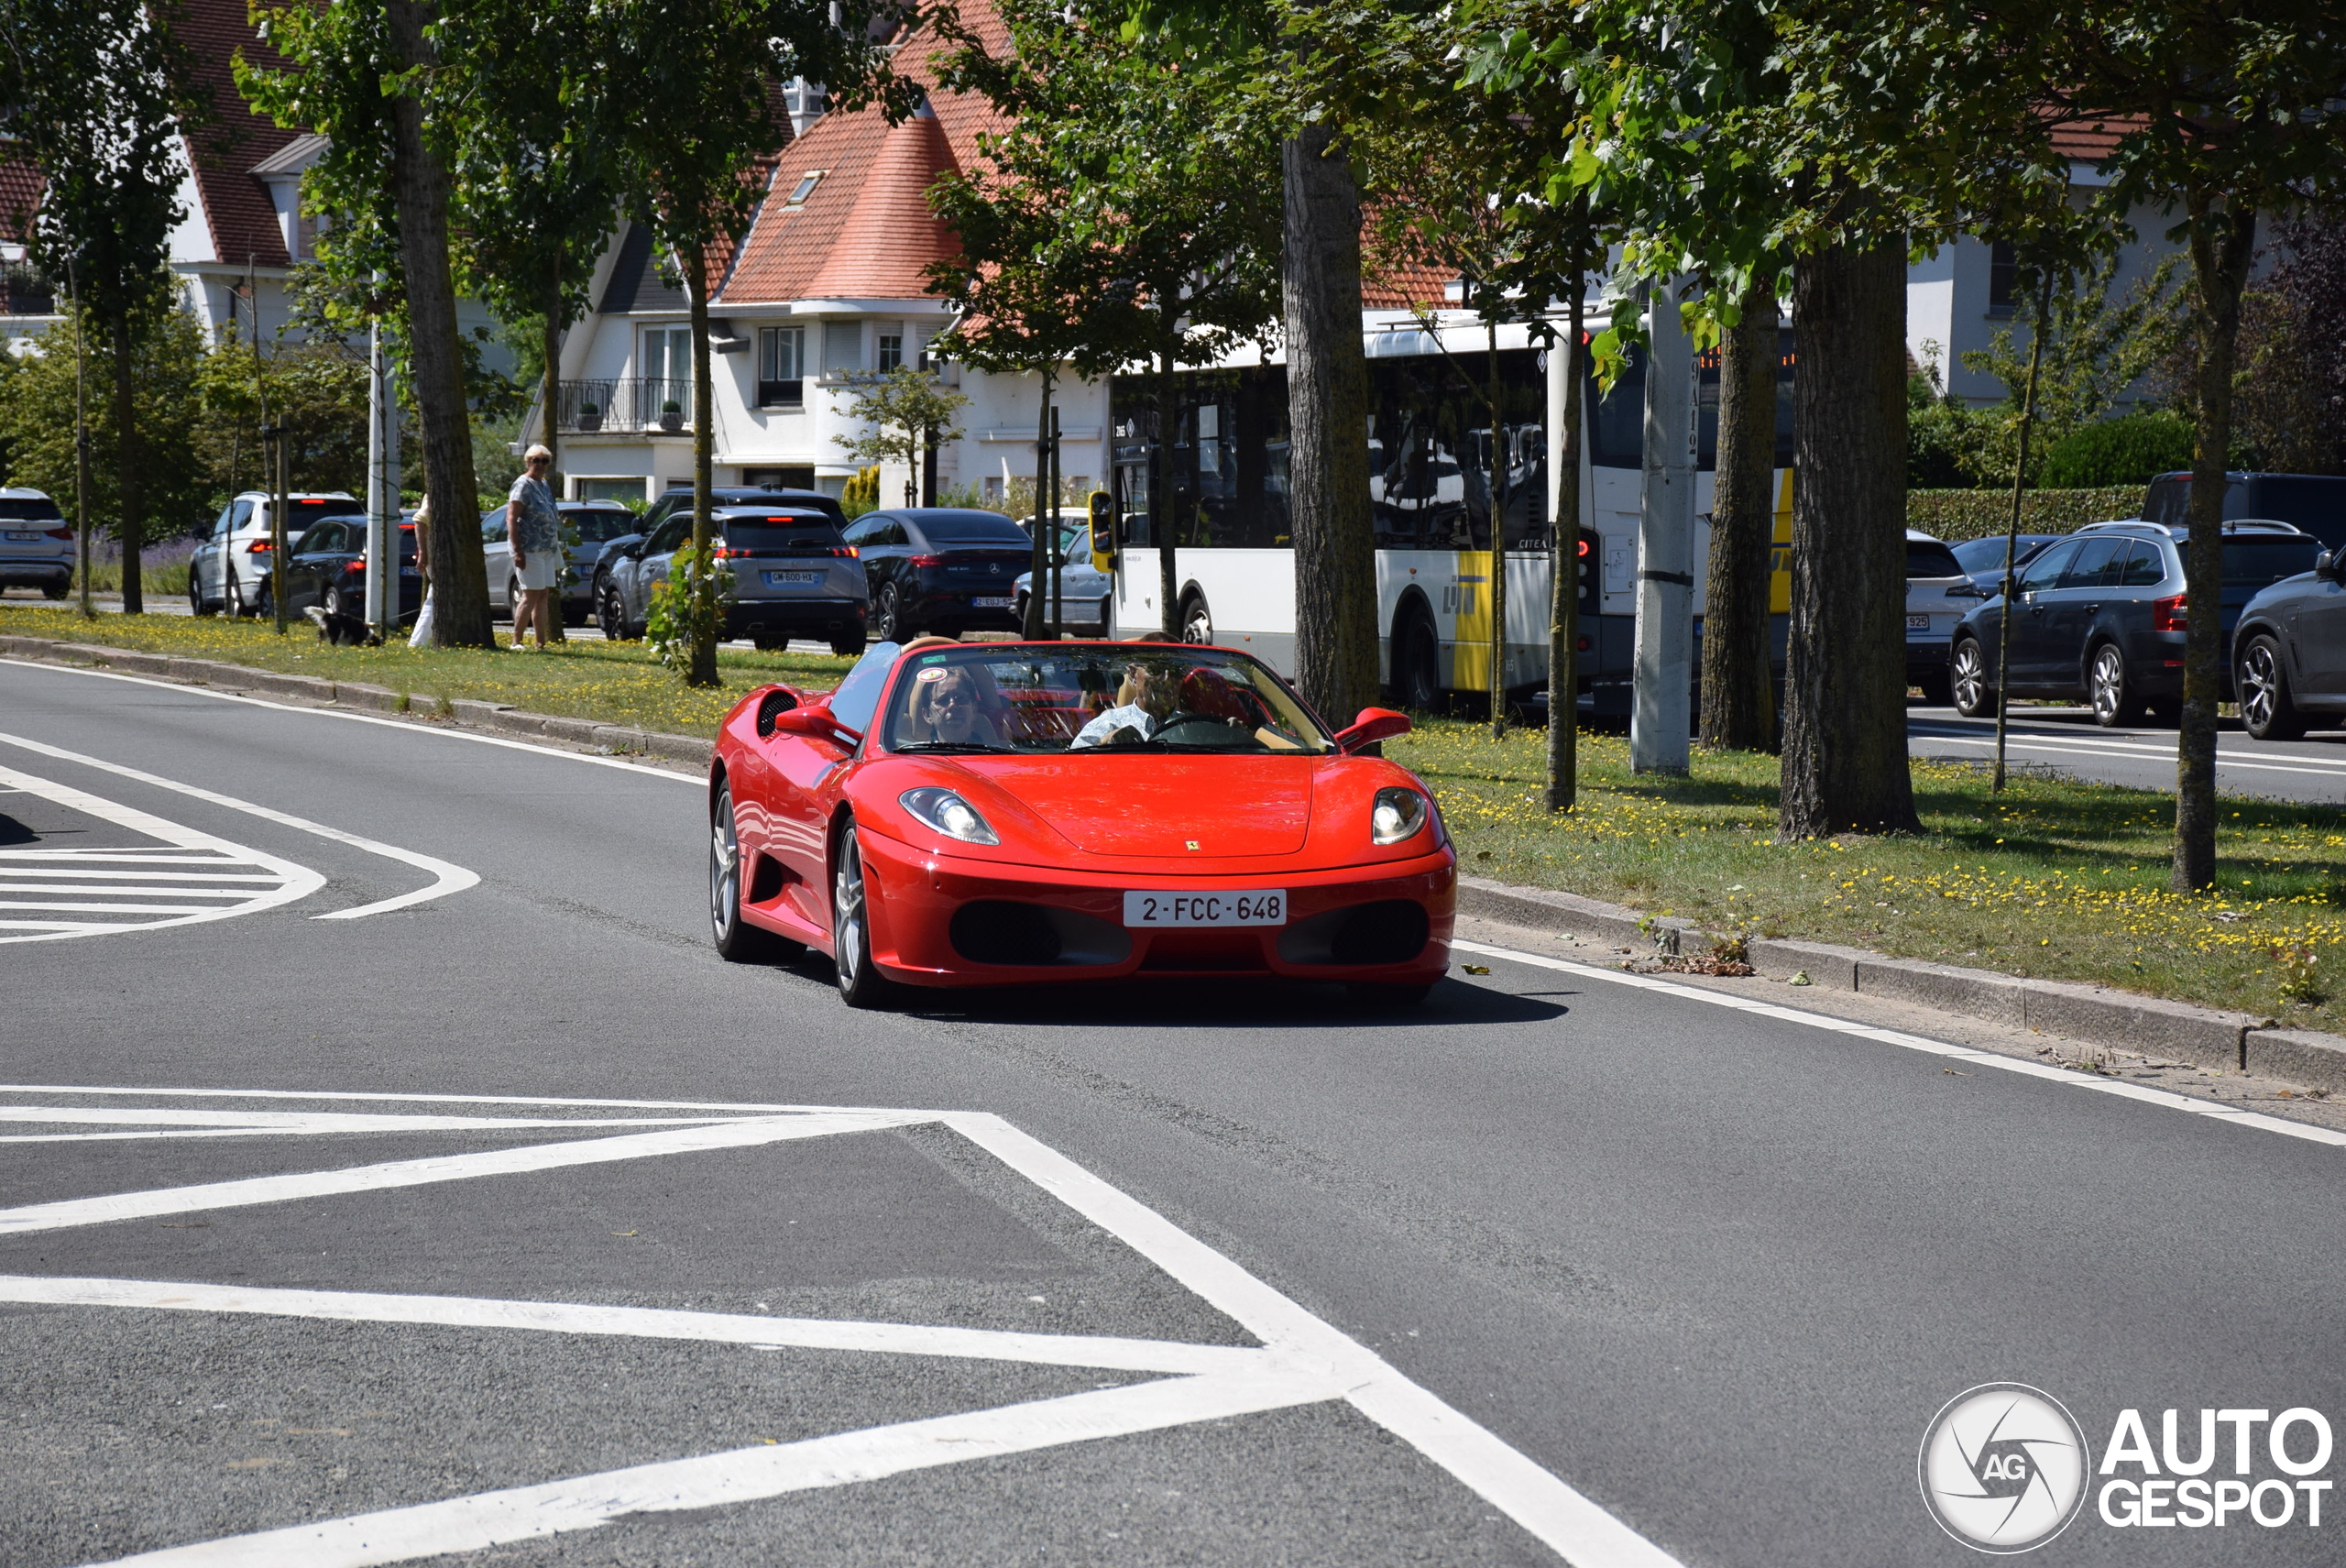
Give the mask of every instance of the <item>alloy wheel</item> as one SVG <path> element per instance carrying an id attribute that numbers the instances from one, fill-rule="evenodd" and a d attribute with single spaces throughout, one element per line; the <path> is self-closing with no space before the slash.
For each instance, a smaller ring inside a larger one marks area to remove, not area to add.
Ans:
<path id="1" fill-rule="evenodd" d="M 1990 706 L 1984 671 L 1984 659 L 1978 642 L 1967 640 L 1956 648 L 1952 662 L 1952 698 L 1957 710 L 1965 717 L 1979 717 Z"/>
<path id="2" fill-rule="evenodd" d="M 1210 607 L 1201 595 L 1190 599 L 1185 607 L 1181 627 L 1181 640 L 1188 644 L 1211 645 L 1214 639 L 1214 629 Z"/>
<path id="3" fill-rule="evenodd" d="M 873 618 L 879 641 L 885 642 L 902 641 L 905 629 L 902 622 L 898 591 L 893 584 L 882 587 L 874 607 Z"/>
<path id="4" fill-rule="evenodd" d="M 729 788 L 720 790 L 713 813 L 710 857 L 710 911 L 714 940 L 721 952 L 727 948 L 739 922 L 739 847 Z"/>
<path id="5" fill-rule="evenodd" d="M 853 1008 L 872 1008 L 884 1005 L 894 987 L 878 972 L 872 959 L 868 894 L 855 828 L 850 821 L 842 830 L 834 878 L 832 907 L 833 948 L 838 984 L 843 1000 Z"/>
<path id="6" fill-rule="evenodd" d="M 2106 643 L 2097 650 L 2092 660 L 2088 683 L 2089 700 L 2098 724 L 2106 728 L 2129 726 L 2140 721 L 2141 705 L 2132 693 L 2122 652 L 2114 644 Z"/>
<path id="7" fill-rule="evenodd" d="M 606 579 L 597 598 L 597 622 L 605 639 L 610 641 L 625 641 L 627 631 L 623 608 L 616 584 Z"/>
<path id="8" fill-rule="evenodd" d="M 2241 659 L 2236 677 L 2243 728 L 2256 740 L 2291 740 L 2300 737 L 2307 727 L 2288 696 L 2286 674 L 2276 644 L 2266 637 L 2252 639 Z"/>

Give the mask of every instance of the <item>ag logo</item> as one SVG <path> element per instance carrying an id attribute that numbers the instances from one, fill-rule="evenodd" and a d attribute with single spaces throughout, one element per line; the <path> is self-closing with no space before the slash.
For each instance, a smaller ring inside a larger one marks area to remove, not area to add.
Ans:
<path id="1" fill-rule="evenodd" d="M 1987 1553 L 2012 1554 L 2031 1551 L 2057 1536 L 2078 1513 L 2085 1497 L 2090 1458 L 2083 1432 L 2064 1407 L 2039 1389 L 2001 1382 L 1968 1389 L 1944 1407 L 1926 1430 L 1917 1464 L 1921 1490 L 1934 1519 L 1958 1541 Z"/>

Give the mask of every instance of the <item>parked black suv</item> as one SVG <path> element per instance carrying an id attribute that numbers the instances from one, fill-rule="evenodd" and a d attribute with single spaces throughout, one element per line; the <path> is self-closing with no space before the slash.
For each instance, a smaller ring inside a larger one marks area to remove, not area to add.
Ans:
<path id="1" fill-rule="evenodd" d="M 1031 564 L 1032 541 L 1017 523 L 1002 513 L 975 509 L 909 508 L 867 513 L 848 528 L 846 542 L 859 550 L 870 589 L 872 632 L 884 641 L 901 641 L 924 630 L 956 635 L 970 630 L 1018 630 L 1014 585 Z"/>
<path id="2" fill-rule="evenodd" d="M 2109 727 L 2137 725 L 2147 712 L 2165 724 L 2179 714 L 2187 622 L 2183 548 L 2187 530 L 2136 521 L 2094 524 L 2045 549 L 2019 572 L 2010 654 L 2012 695 L 2088 700 L 2098 723 Z M 2284 522 L 2243 519 L 2224 524 L 2222 598 L 2218 618 L 2227 639 L 2226 667 L 2232 628 L 2251 597 L 2280 579 L 2308 571 L 2321 549 L 2319 541 Z M 1996 656 L 2006 601 L 2000 595 L 1966 614 L 1956 629 L 1949 662 L 1956 707 L 1968 718 L 1993 712 L 1998 677 Z"/>
<path id="3" fill-rule="evenodd" d="M 2244 729 L 2257 740 L 2292 740 L 2305 734 L 2310 716 L 2346 714 L 2346 548 L 2318 555 L 2311 573 L 2285 579 L 2257 593 L 2242 609 L 2234 637 L 2233 681 Z"/>
<path id="4" fill-rule="evenodd" d="M 607 536 L 594 560 L 586 587 L 590 614 L 600 617 L 605 587 L 611 567 L 629 549 L 639 545 L 669 517 L 681 510 L 689 518 L 694 501 L 691 485 L 673 485 L 662 492 L 630 531 Z M 809 489 L 750 487 L 712 487 L 711 504 L 713 512 L 729 507 L 766 508 L 822 511 L 837 528 L 844 529 L 848 520 L 836 498 Z"/>

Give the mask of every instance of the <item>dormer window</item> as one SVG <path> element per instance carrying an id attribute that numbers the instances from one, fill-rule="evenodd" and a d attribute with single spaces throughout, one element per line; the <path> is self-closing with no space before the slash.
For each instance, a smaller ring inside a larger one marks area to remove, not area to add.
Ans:
<path id="1" fill-rule="evenodd" d="M 808 199 L 827 171 L 817 170 L 806 171 L 786 202 L 786 205 L 793 207 L 800 206 Z"/>

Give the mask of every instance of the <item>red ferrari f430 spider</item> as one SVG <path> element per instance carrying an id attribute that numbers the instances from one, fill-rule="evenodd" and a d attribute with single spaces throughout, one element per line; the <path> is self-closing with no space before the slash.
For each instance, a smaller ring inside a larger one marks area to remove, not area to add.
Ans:
<path id="1" fill-rule="evenodd" d="M 723 723 L 709 774 L 711 927 L 719 953 L 734 960 L 789 958 L 809 946 L 829 954 L 850 1005 L 885 1005 L 899 986 L 957 987 L 1157 976 L 1258 975 L 1345 982 L 1369 1000 L 1413 1003 L 1444 973 L 1455 910 L 1455 855 L 1430 792 L 1411 773 L 1365 750 L 1410 727 L 1405 715 L 1368 708 L 1350 729 L 1332 734 L 1276 674 L 1245 653 L 1182 644 L 956 642 L 875 645 L 828 696 L 772 685 L 747 695 Z"/>

